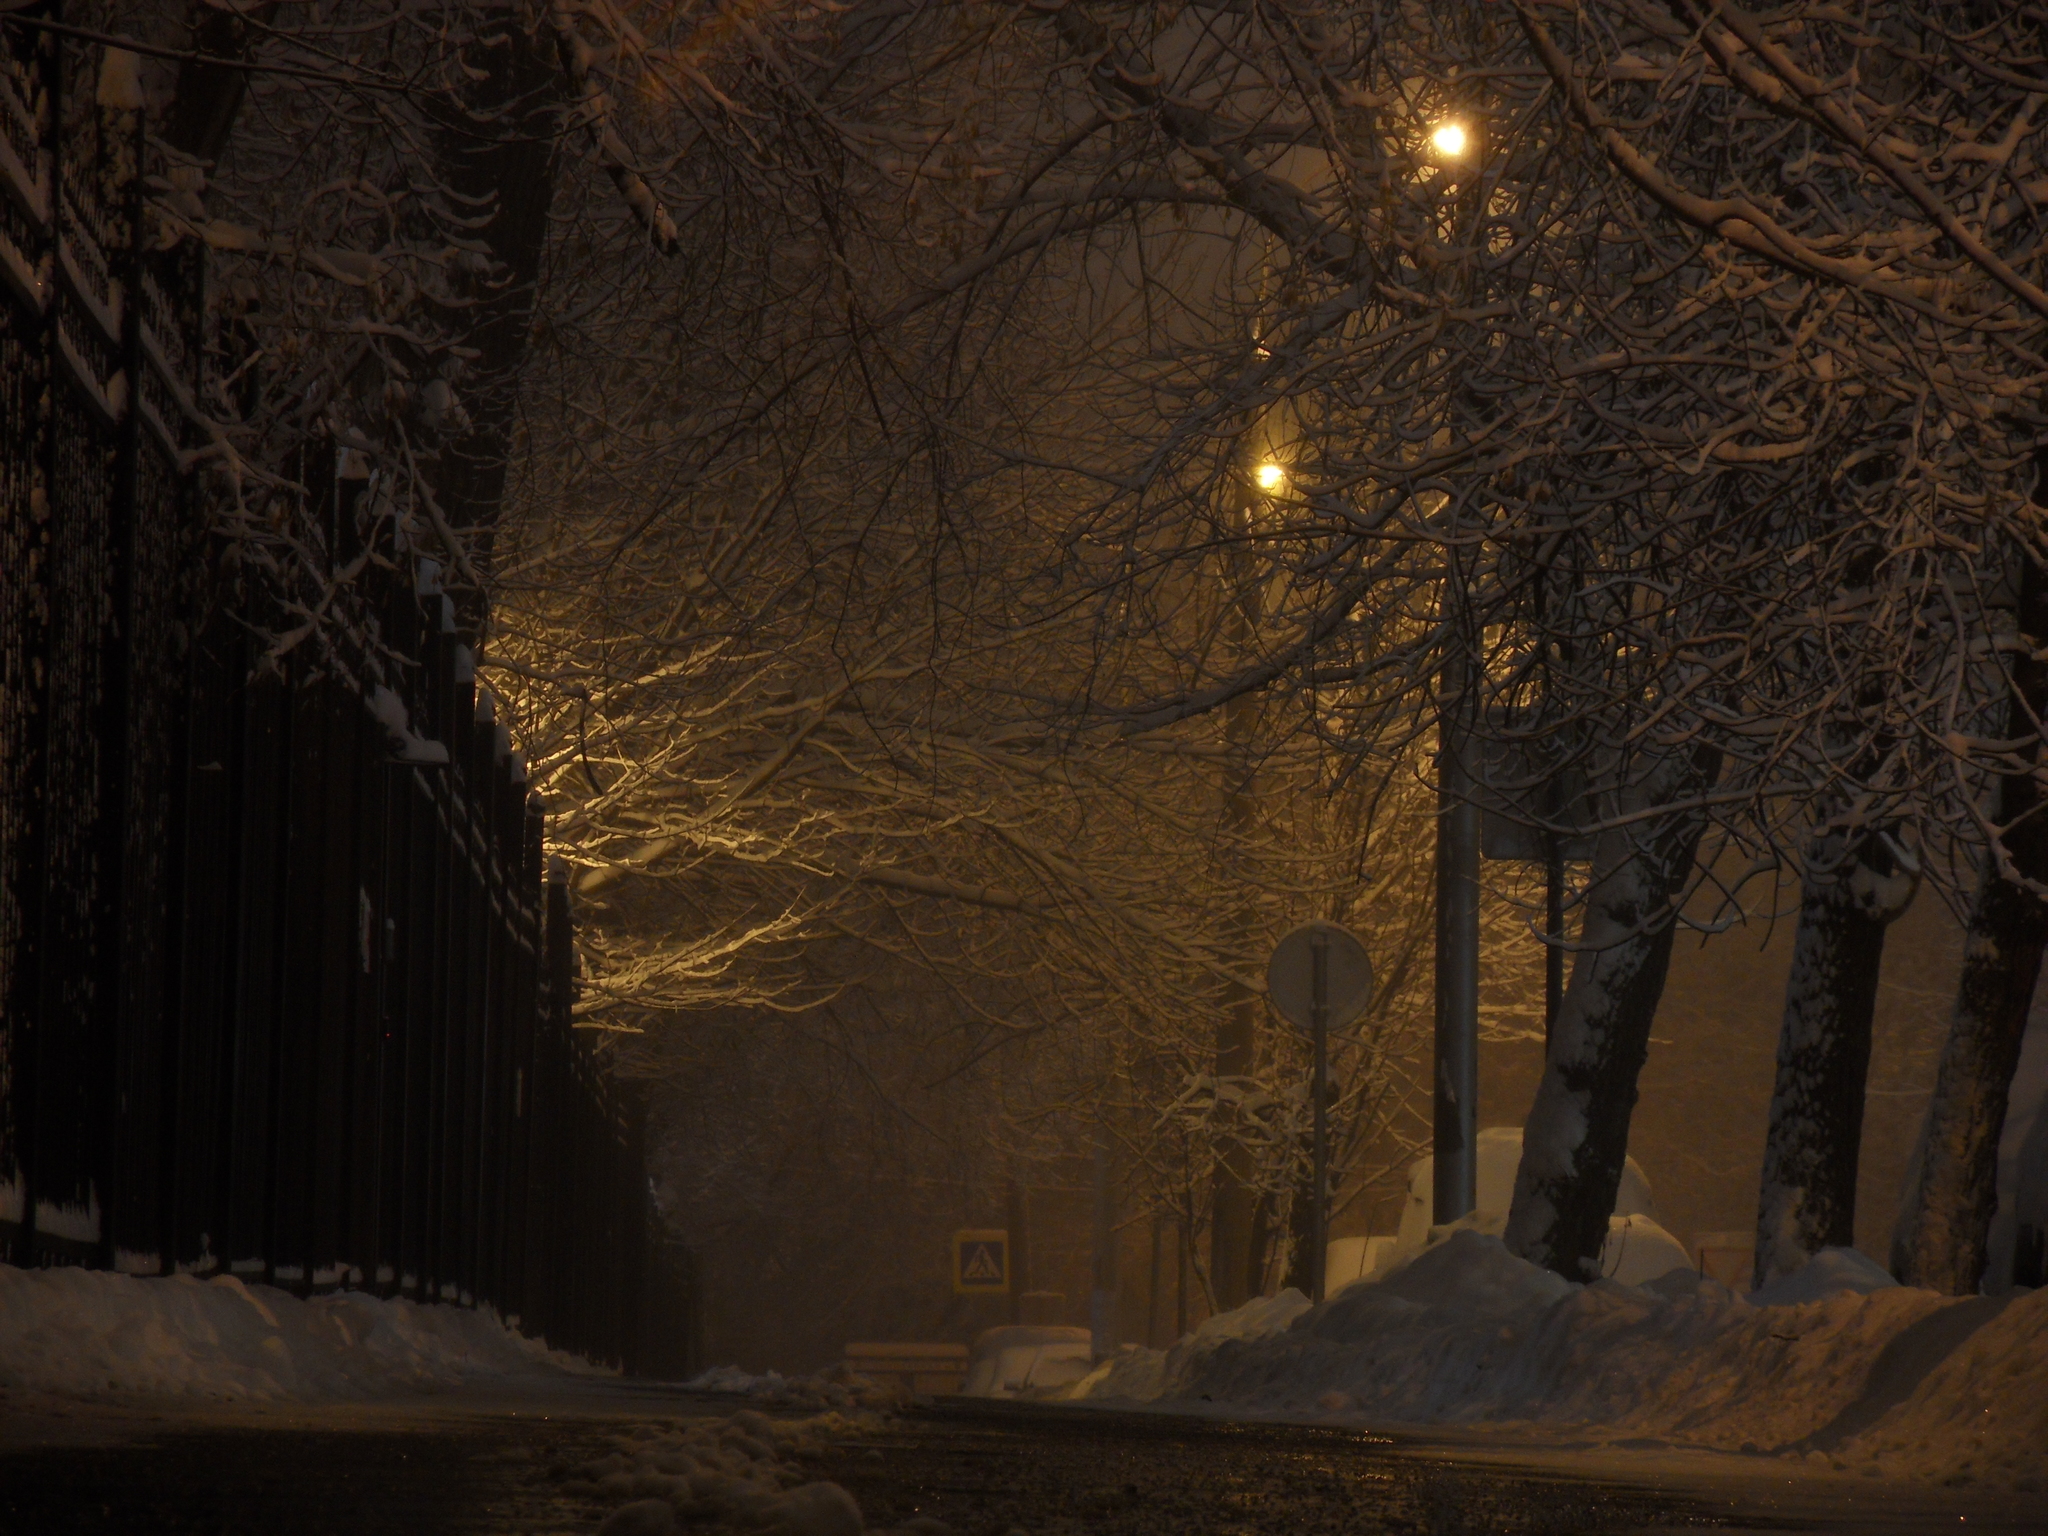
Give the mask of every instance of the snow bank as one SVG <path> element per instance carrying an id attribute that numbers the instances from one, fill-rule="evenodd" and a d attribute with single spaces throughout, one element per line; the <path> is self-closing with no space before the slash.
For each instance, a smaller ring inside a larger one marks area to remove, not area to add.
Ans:
<path id="1" fill-rule="evenodd" d="M 306 1301 L 270 1287 L 246 1285 L 234 1277 L 149 1279 L 73 1268 L 26 1270 L 0 1264 L 0 1387 L 72 1395 L 143 1394 L 259 1401 L 345 1399 L 450 1388 L 475 1380 L 598 1369 L 512 1332 L 488 1314 L 345 1292 Z"/>
<path id="2" fill-rule="evenodd" d="M 1313 1305 L 1299 1290 L 1288 1288 L 1271 1297 L 1256 1298 L 1236 1310 L 1211 1316 L 1170 1350 L 1162 1352 L 1131 1346 L 1108 1358 L 1083 1380 L 1048 1396 L 1073 1400 L 1100 1396 L 1143 1400 L 1192 1395 L 1207 1363 L 1226 1345 L 1250 1343 L 1283 1334 Z"/>
<path id="3" fill-rule="evenodd" d="M 1878 1462 L 1904 1464 L 1949 1481 L 2007 1483 L 2024 1491 L 2048 1491 L 2048 1287 L 1997 1298 L 1977 1298 L 1963 1305 L 1996 1313 L 1933 1366 L 1909 1395 L 1848 1442 L 1858 1455 Z"/>
<path id="4" fill-rule="evenodd" d="M 1208 1400 L 1268 1411 L 1344 1413 L 1411 1422 L 1527 1421 L 1604 1427 L 1616 1433 L 1717 1447 L 1815 1454 L 1892 1471 L 2011 1482 L 2035 1476 L 2048 1435 L 2048 1292 L 1964 1301 L 1874 1281 L 1868 1261 L 1836 1251 L 1792 1278 L 1805 1286 L 1748 1300 L 1691 1271 L 1674 1271 L 1639 1287 L 1607 1279 L 1580 1286 L 1512 1256 L 1496 1237 L 1459 1230 L 1379 1280 L 1359 1283 L 1277 1328 L 1231 1322 L 1206 1352 L 1191 1337 L 1170 1351 L 1128 1350 L 1079 1386 L 1074 1397 Z"/>
<path id="5" fill-rule="evenodd" d="M 1408 1196 L 1391 1244 L 1381 1239 L 1356 1240 L 1368 1245 L 1381 1244 L 1376 1267 L 1363 1273 L 1370 1280 L 1414 1259 L 1416 1255 L 1461 1230 L 1502 1237 L 1508 1222 L 1523 1140 L 1521 1127 L 1494 1127 L 1481 1130 L 1476 1139 L 1475 1207 L 1467 1216 L 1443 1225 L 1432 1225 L 1434 1155 L 1425 1155 L 1410 1166 Z M 1641 1285 L 1675 1269 L 1691 1269 L 1694 1261 L 1684 1246 L 1659 1224 L 1649 1180 L 1635 1160 L 1626 1157 L 1601 1257 L 1601 1274 L 1626 1284 Z M 1359 1276 L 1346 1275 L 1346 1285 Z"/>
<path id="6" fill-rule="evenodd" d="M 1747 1297 L 1756 1306 L 1796 1305 L 1843 1293 L 1862 1294 L 1897 1286 L 1897 1281 L 1871 1258 L 1852 1248 L 1833 1247 L 1823 1249 L 1798 1270 L 1778 1277 Z"/>

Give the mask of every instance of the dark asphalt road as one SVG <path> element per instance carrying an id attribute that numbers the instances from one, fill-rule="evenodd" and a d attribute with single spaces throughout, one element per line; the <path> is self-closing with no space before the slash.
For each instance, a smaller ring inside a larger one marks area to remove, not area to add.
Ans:
<path id="1" fill-rule="evenodd" d="M 1712 1527 L 1725 1524 L 1699 1500 L 1638 1489 L 1400 1454 L 1386 1439 L 1353 1431 L 1273 1424 L 1231 1424 L 1153 1415 L 976 1407 L 938 1410 L 901 1422 L 875 1445 L 881 1457 L 847 1456 L 831 1469 L 876 1524 L 893 1524 L 920 1514 L 936 1516 L 966 1536 L 998 1536 L 1016 1526 L 1038 1536 L 1283 1536 L 1409 1536 L 1596 1536 L 1600 1533 Z"/>
<path id="2" fill-rule="evenodd" d="M 844 1484 L 876 1528 L 933 1516 L 962 1536 L 1534 1536 L 1591 1536 L 1640 1531 L 2048 1532 L 2048 1507 L 1804 1474 L 1758 1458 L 1663 1457 L 1591 1447 L 1526 1445 L 1483 1436 L 1378 1435 L 1355 1429 L 957 1402 L 923 1406 L 810 1457 L 803 1471 Z M 731 1411 L 732 1402 L 623 1386 L 586 1385 L 555 1403 L 390 1405 L 302 1411 L 269 1425 L 172 1413 L 131 1423 L 97 1443 L 42 1443 L 17 1416 L 0 1457 L 0 1536 L 140 1536 L 422 1536 L 594 1531 L 609 1506 L 563 1482 L 563 1470 L 596 1457 L 631 1426 Z"/>

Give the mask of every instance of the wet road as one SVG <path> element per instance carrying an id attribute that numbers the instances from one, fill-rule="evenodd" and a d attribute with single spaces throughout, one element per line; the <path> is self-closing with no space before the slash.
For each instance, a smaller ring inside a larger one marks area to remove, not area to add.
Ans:
<path id="1" fill-rule="evenodd" d="M 935 1516 L 968 1536 L 1020 1528 L 1039 1536 L 1349 1536 L 1353 1533 L 1443 1536 L 1546 1536 L 1715 1527 L 1724 1523 L 1703 1503 L 1682 1495 L 1401 1453 L 1388 1439 L 1363 1432 L 1276 1424 L 1232 1424 L 1141 1414 L 982 1409 L 940 1411 L 903 1424 L 874 1447 L 884 1454 L 838 1468 L 840 1478 L 876 1523 L 889 1524 L 921 1514 Z"/>
<path id="2" fill-rule="evenodd" d="M 1564 1536 L 1649 1531 L 2048 1532 L 2044 1502 L 1817 1476 L 1765 1459 L 1509 1441 L 1496 1436 L 1394 1432 L 954 1401 L 916 1408 L 807 1457 L 802 1472 L 845 1485 L 876 1529 L 929 1516 L 963 1536 Z M 172 1536 L 422 1536 L 594 1531 L 611 1505 L 564 1474 L 600 1455 L 633 1426 L 730 1413 L 733 1401 L 599 1382 L 515 1404 L 474 1398 L 308 1410 L 137 1413 L 110 1425 L 86 1413 L 40 1430 L 26 1404 L 0 1406 L 0 1536 L 162 1533 Z"/>

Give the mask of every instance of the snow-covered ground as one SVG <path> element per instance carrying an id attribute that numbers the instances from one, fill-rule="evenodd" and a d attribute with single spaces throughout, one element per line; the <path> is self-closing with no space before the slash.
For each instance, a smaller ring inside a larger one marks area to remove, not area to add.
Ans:
<path id="1" fill-rule="evenodd" d="M 903 1400 L 903 1394 L 852 1372 L 842 1365 L 814 1375 L 786 1377 L 776 1370 L 756 1375 L 734 1366 L 714 1367 L 681 1384 L 687 1389 L 700 1393 L 740 1397 L 771 1408 L 813 1411 L 892 1408 Z"/>
<path id="2" fill-rule="evenodd" d="M 571 1471 L 563 1487 L 617 1505 L 598 1528 L 598 1536 L 675 1536 L 685 1522 L 754 1529 L 766 1536 L 861 1536 L 866 1526 L 857 1504 L 839 1484 L 809 1478 L 798 1463 L 824 1443 L 856 1428 L 856 1422 L 833 1413 L 806 1421 L 769 1418 L 754 1410 L 742 1410 L 720 1421 L 641 1426 L 614 1438 L 610 1452 Z M 906 1536 L 922 1535 L 907 1527 Z"/>
<path id="3" fill-rule="evenodd" d="M 598 1368 L 524 1338 L 485 1313 L 342 1292 L 308 1301 L 231 1277 L 147 1279 L 72 1268 L 26 1270 L 0 1265 L 0 1388 L 77 1396 L 140 1395 L 239 1401 L 327 1401 L 452 1388 L 481 1381 L 592 1372 Z"/>
<path id="4" fill-rule="evenodd" d="M 1096 1402 L 1199 1400 L 1246 1409 L 1422 1423 L 1508 1422 L 1599 1427 L 1611 1436 L 1809 1456 L 1883 1475 L 2041 1488 L 2048 1456 L 2048 1290 L 1963 1300 L 1900 1287 L 1854 1250 L 1829 1250 L 1801 1272 L 1749 1298 L 1685 1269 L 1643 1284 L 1575 1284 L 1512 1256 L 1495 1236 L 1455 1230 L 1385 1276 L 1353 1285 L 1316 1309 L 1294 1291 L 1212 1319 L 1169 1352 L 1129 1348 L 1062 1395 Z"/>

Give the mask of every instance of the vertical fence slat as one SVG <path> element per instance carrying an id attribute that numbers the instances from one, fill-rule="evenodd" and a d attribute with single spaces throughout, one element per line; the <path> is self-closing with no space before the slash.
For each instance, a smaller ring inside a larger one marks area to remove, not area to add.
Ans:
<path id="1" fill-rule="evenodd" d="M 10 290 L 0 308 L 0 425 L 7 451 L 0 469 L 0 1256 L 22 1265 L 33 1261 L 36 1060 L 42 987 L 41 906 L 47 877 L 48 809 L 42 797 L 48 741 L 50 510 L 48 488 L 47 323 L 40 294 Z M 33 185 L 46 185 L 55 147 L 50 122 L 55 39 L 17 27 L 0 32 L 0 131 Z M 23 209 L 21 199 L 0 196 L 0 240 L 8 269 L 34 273 L 47 261 L 50 227 Z"/>

